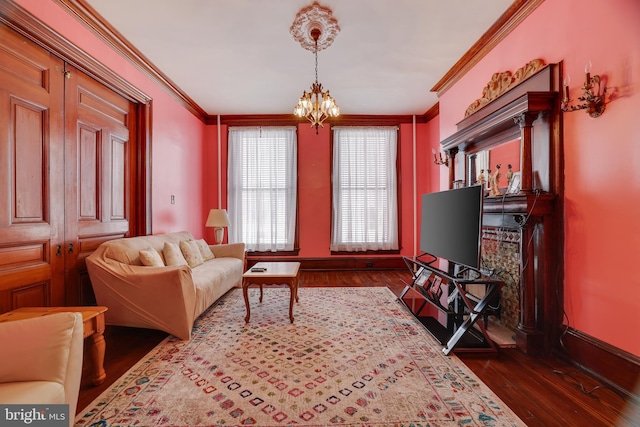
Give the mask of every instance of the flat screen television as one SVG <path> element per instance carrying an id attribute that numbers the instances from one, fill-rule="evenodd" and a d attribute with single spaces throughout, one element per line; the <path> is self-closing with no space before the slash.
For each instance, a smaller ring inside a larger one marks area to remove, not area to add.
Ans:
<path id="1" fill-rule="evenodd" d="M 420 250 L 433 256 L 445 259 L 461 265 L 480 270 L 480 258 L 483 190 L 481 185 L 466 187 L 431 193 L 423 194 L 422 199 L 422 204 L 420 238 Z"/>

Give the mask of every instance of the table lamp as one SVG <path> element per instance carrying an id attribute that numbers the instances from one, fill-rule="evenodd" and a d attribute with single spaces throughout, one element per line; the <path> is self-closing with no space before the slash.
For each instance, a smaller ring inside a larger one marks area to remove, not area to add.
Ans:
<path id="1" fill-rule="evenodd" d="M 224 227 L 228 227 L 230 225 L 226 209 L 211 209 L 208 216 L 205 226 L 214 228 L 215 240 L 215 244 L 221 244 L 223 240 L 224 234 Z"/>

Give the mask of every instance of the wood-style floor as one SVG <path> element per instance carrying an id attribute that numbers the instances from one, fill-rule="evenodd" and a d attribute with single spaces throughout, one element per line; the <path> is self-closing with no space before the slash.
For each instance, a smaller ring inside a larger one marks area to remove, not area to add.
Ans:
<path id="1" fill-rule="evenodd" d="M 458 353 L 458 357 L 486 384 L 530 427 L 571 426 L 640 426 L 640 406 L 599 383 L 593 378 L 574 367 L 555 359 L 532 358 L 515 349 L 501 349 L 497 355 Z M 153 330 L 108 326 L 105 335 L 107 346 L 105 359 L 106 381 L 99 386 L 92 386 L 83 379 L 78 404 L 78 413 L 87 406 L 141 358 L 166 337 L 166 333 Z M 410 274 L 405 271 L 327 272 L 302 271 L 301 276 L 301 287 L 336 286 L 387 286 L 398 296 L 404 288 L 403 280 L 410 281 Z"/>

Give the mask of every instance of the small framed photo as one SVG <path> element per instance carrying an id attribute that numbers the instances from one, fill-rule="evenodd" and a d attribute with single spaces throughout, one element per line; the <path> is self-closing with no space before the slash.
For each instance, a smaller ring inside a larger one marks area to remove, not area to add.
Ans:
<path id="1" fill-rule="evenodd" d="M 516 194 L 520 192 L 521 184 L 521 172 L 519 171 L 514 173 L 508 187 L 507 192 L 507 193 L 512 194 Z"/>

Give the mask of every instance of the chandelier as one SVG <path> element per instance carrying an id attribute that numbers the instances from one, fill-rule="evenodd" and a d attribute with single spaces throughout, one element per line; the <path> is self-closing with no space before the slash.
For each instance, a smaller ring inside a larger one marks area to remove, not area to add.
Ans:
<path id="1" fill-rule="evenodd" d="M 311 84 L 310 92 L 304 91 L 293 112 L 297 117 L 305 118 L 311 122 L 311 126 L 316 128 L 316 135 L 318 132 L 318 127 L 322 127 L 325 120 L 330 117 L 337 117 L 340 109 L 329 91 L 323 91 L 322 84 L 318 82 L 318 51 L 329 46 L 333 41 L 339 29 L 337 22 L 332 16 L 331 9 L 321 6 L 316 2 L 311 6 L 301 10 L 296 17 L 290 31 L 293 36 L 305 49 L 314 51 L 315 61 L 315 83 Z"/>

